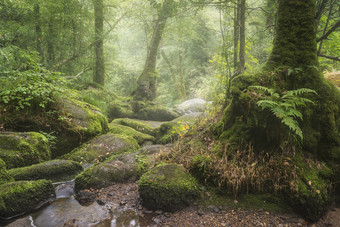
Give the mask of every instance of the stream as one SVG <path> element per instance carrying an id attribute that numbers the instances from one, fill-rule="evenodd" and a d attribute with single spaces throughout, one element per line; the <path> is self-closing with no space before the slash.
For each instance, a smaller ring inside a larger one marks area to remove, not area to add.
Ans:
<path id="1" fill-rule="evenodd" d="M 113 226 L 139 226 L 139 217 L 136 211 L 130 208 L 122 208 L 117 204 L 112 204 L 108 203 L 104 205 L 99 205 L 96 201 L 87 206 L 82 206 L 74 197 L 73 186 L 74 188 L 74 181 L 68 181 L 64 182 L 55 183 L 56 189 L 56 199 L 49 204 L 46 205 L 34 212 L 14 220 L 4 221 L 0 221 L 0 226 L 15 227 L 28 226 L 37 227 L 58 226 L 62 227 L 67 222 L 71 227 L 73 222 L 74 223 L 80 226 L 96 226 L 100 227 Z"/>

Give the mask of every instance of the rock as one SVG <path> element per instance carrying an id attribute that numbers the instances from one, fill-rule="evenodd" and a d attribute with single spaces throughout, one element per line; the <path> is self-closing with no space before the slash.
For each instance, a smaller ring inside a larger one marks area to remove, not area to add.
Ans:
<path id="1" fill-rule="evenodd" d="M 149 135 L 154 136 L 158 133 L 154 130 L 162 123 L 149 122 L 141 120 L 135 119 L 123 118 L 119 118 L 112 121 L 111 124 L 117 124 L 127 126 L 136 130 L 144 134 L 148 134 Z M 156 123 L 156 127 L 155 125 Z"/>
<path id="2" fill-rule="evenodd" d="M 8 172 L 11 177 L 18 181 L 21 180 L 31 180 L 46 179 L 54 181 L 54 182 L 66 180 L 68 178 L 73 175 L 73 176 L 77 174 L 83 170 L 83 167 L 78 163 L 73 161 L 67 160 L 52 160 L 46 162 L 26 167 L 10 169 Z"/>
<path id="3" fill-rule="evenodd" d="M 43 180 L 39 180 L 37 181 L 20 181 L 7 183 L 0 186 L 0 218 L 8 218 L 30 212 L 42 205 L 42 204 L 51 198 L 51 196 L 55 196 L 54 188 L 51 181 Z"/>
<path id="4" fill-rule="evenodd" d="M 111 197 L 115 195 L 115 193 L 113 192 L 111 192 L 106 195 L 110 197 Z"/>
<path id="5" fill-rule="evenodd" d="M 180 116 L 180 115 L 173 111 L 173 110 L 157 105 L 150 105 L 141 109 L 136 112 L 135 117 L 138 119 L 144 120 L 161 121 L 170 121 Z"/>
<path id="6" fill-rule="evenodd" d="M 8 174 L 8 171 L 7 171 L 5 162 L 1 159 L 0 160 L 0 185 L 2 185 L 3 184 L 14 180 L 13 177 Z"/>
<path id="7" fill-rule="evenodd" d="M 6 164 L 8 169 L 13 168 L 26 166 L 46 161 L 51 159 L 51 154 L 47 138 L 41 134 L 36 132 L 29 132 L 25 133 L 15 132 L 0 132 L 0 157 Z"/>
<path id="8" fill-rule="evenodd" d="M 137 180 L 141 174 L 138 168 L 137 162 L 135 157 L 136 153 L 127 153 L 129 154 L 124 154 L 113 157 L 106 161 L 100 164 L 92 166 L 84 171 L 76 177 L 75 182 L 75 191 L 77 191 L 88 188 L 92 187 L 97 189 L 109 186 L 114 184 L 114 182 L 122 183 Z"/>
<path id="9" fill-rule="evenodd" d="M 139 145 L 141 145 L 148 142 L 154 143 L 156 139 L 152 136 L 148 134 L 145 134 L 134 129 L 130 127 L 114 123 L 110 123 L 109 125 L 109 129 L 110 133 L 129 136 L 133 138 L 137 141 Z"/>
<path id="10" fill-rule="evenodd" d="M 71 219 L 67 220 L 64 224 L 63 227 L 77 227 L 81 226 L 79 220 L 75 219 Z"/>
<path id="11" fill-rule="evenodd" d="M 55 135 L 57 138 L 56 146 L 56 150 L 52 154 L 53 158 L 54 157 L 60 156 L 69 152 L 80 145 L 80 144 L 85 142 L 100 134 L 107 132 L 108 128 L 107 118 L 101 113 L 99 109 L 87 103 L 74 99 L 68 99 L 64 100 L 58 100 L 58 106 L 67 114 L 63 119 L 62 126 L 58 125 L 53 129 L 56 131 Z M 51 123 L 52 127 L 55 124 Z"/>
<path id="12" fill-rule="evenodd" d="M 174 107 L 176 111 L 182 115 L 194 113 L 199 112 L 204 112 L 209 104 L 210 106 L 211 104 L 211 102 L 206 102 L 205 100 L 198 98 L 193 99 L 187 100 L 178 105 L 177 105 Z"/>
<path id="13" fill-rule="evenodd" d="M 199 189 L 197 182 L 189 173 L 185 172 L 184 168 L 176 164 L 165 164 L 154 168 L 149 171 L 142 176 L 138 182 L 138 188 L 143 205 L 148 209 L 168 211 L 174 211 L 183 208 L 189 204 L 199 196 Z"/>
<path id="14" fill-rule="evenodd" d="M 81 205 L 87 205 L 93 203 L 96 199 L 96 193 L 94 191 L 88 190 L 81 190 L 76 193 L 75 198 Z"/>
<path id="15" fill-rule="evenodd" d="M 97 204 L 102 206 L 106 204 L 106 201 L 102 199 L 98 199 L 97 202 Z"/>
<path id="16" fill-rule="evenodd" d="M 74 160 L 75 161 L 85 163 L 89 162 L 96 163 L 101 162 L 105 160 L 111 155 L 135 150 L 139 148 L 137 141 L 132 138 L 128 136 L 120 135 L 110 133 L 108 134 L 102 135 L 93 139 L 80 147 L 75 149 L 70 153 L 63 156 L 64 159 Z"/>

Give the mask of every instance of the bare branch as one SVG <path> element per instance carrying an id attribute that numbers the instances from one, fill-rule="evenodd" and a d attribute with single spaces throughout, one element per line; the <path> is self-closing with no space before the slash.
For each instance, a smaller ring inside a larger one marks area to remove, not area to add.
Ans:
<path id="1" fill-rule="evenodd" d="M 318 56 L 326 58 L 337 61 L 340 61 L 340 57 L 336 57 L 323 54 L 318 54 Z"/>
<path id="2" fill-rule="evenodd" d="M 332 29 L 330 29 L 323 35 L 319 38 L 318 37 L 317 42 L 321 42 L 320 41 L 328 38 L 328 36 L 338 28 L 340 27 L 340 20 L 339 20 L 330 28 Z"/>

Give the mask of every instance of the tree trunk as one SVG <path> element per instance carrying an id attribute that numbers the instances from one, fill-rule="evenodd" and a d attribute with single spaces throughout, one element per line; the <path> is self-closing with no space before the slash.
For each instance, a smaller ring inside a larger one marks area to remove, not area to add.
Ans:
<path id="1" fill-rule="evenodd" d="M 95 67 L 93 78 L 93 82 L 95 82 L 99 84 L 104 86 L 105 78 L 104 54 L 103 41 L 103 22 L 104 18 L 103 11 L 103 0 L 93 0 L 94 7 L 95 11 L 95 54 L 96 58 Z"/>
<path id="2" fill-rule="evenodd" d="M 233 56 L 234 70 L 235 72 L 238 71 L 238 58 L 239 46 L 240 28 L 239 30 L 240 22 L 240 0 L 238 0 L 237 3 L 237 5 L 234 10 L 234 52 Z"/>
<path id="3" fill-rule="evenodd" d="M 245 20 L 246 0 L 241 0 L 240 4 L 240 48 L 239 59 L 240 57 L 239 66 L 239 70 L 240 74 L 243 74 L 245 69 Z"/>
<path id="4" fill-rule="evenodd" d="M 279 92 L 303 88 L 308 88 L 316 91 L 318 95 L 310 95 L 309 98 L 315 103 L 299 109 L 303 115 L 303 121 L 298 121 L 303 133 L 302 150 L 313 153 L 326 160 L 340 160 L 340 112 L 340 93 L 334 86 L 323 78 L 318 68 L 315 23 L 315 0 L 279 0 L 276 31 L 276 36 L 272 52 L 268 61 L 262 72 L 252 76 L 244 75 L 235 78 L 232 83 L 231 97 L 225 110 L 224 123 L 224 133 L 230 143 L 240 144 L 239 138 L 246 138 L 247 142 L 253 144 L 255 150 L 270 149 L 276 149 L 288 140 L 290 132 L 288 128 L 282 125 L 272 113 L 263 111 L 256 105 L 257 98 L 252 96 L 252 91 L 248 86 L 259 85 L 274 89 Z"/>
<path id="5" fill-rule="evenodd" d="M 41 62 L 44 62 L 44 57 L 42 49 L 42 33 L 41 24 L 40 11 L 40 7 L 38 3 L 35 3 L 34 6 L 34 11 L 35 23 L 36 41 L 36 47 L 37 51 L 39 54 L 41 58 Z"/>
<path id="6" fill-rule="evenodd" d="M 53 30 L 54 19 L 55 18 L 51 17 L 49 23 L 48 21 L 48 26 L 47 43 L 47 63 L 50 67 L 52 65 L 55 59 L 54 47 L 53 43 L 54 37 L 54 28 Z"/>
<path id="7" fill-rule="evenodd" d="M 151 101 L 155 98 L 157 89 L 156 85 L 157 79 L 157 74 L 155 71 L 156 63 L 156 59 L 160 43 L 166 23 L 167 19 L 167 11 L 169 6 L 173 0 L 164 0 L 161 12 L 159 12 L 158 18 L 155 25 L 153 33 L 148 50 L 145 65 L 143 70 L 137 81 L 137 88 L 134 95 L 134 100 L 146 100 Z"/>

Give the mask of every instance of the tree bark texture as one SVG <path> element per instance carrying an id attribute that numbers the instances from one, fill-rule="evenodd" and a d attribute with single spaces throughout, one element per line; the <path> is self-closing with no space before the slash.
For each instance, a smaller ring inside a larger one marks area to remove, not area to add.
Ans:
<path id="1" fill-rule="evenodd" d="M 105 74 L 104 57 L 103 36 L 104 35 L 103 30 L 103 23 L 104 19 L 103 8 L 103 0 L 93 0 L 94 7 L 95 13 L 95 59 L 96 57 L 95 64 L 95 68 L 93 78 L 93 82 L 97 83 L 104 86 L 105 80 Z"/>
<path id="2" fill-rule="evenodd" d="M 35 23 L 36 41 L 36 47 L 37 51 L 40 55 L 41 59 L 41 62 L 44 62 L 44 57 L 42 49 L 42 37 L 41 20 L 40 11 L 40 7 L 38 3 L 35 3 L 34 6 L 34 13 Z"/>
<path id="3" fill-rule="evenodd" d="M 239 59 L 240 57 L 239 66 L 239 70 L 240 74 L 243 74 L 245 69 L 245 34 L 246 36 L 245 29 L 245 23 L 246 17 L 245 19 L 246 4 L 246 0 L 241 0 L 240 3 L 240 46 Z"/>
<path id="4" fill-rule="evenodd" d="M 156 59 L 160 43 L 166 23 L 167 19 L 167 12 L 168 8 L 172 1 L 173 0 L 164 0 L 161 11 L 158 16 L 154 29 L 147 53 L 147 56 L 143 71 L 139 77 L 137 83 L 137 87 L 134 96 L 134 100 L 146 100 L 151 101 L 155 98 L 157 89 L 156 82 L 157 84 L 157 73 L 155 72 L 156 64 Z"/>

